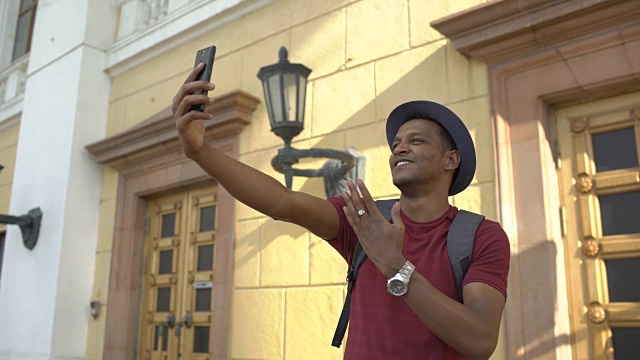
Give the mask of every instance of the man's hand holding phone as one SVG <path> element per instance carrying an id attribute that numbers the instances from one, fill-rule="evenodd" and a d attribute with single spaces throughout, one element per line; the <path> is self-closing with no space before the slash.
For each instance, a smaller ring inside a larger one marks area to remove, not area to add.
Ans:
<path id="1" fill-rule="evenodd" d="M 173 99 L 172 110 L 178 133 L 183 150 L 187 157 L 191 157 L 199 152 L 204 144 L 204 140 L 205 126 L 204 121 L 212 118 L 211 114 L 204 112 L 206 105 L 213 104 L 213 100 L 208 97 L 208 91 L 212 90 L 216 87 L 210 82 L 211 70 L 213 63 L 213 56 L 215 53 L 215 47 L 199 50 L 196 59 L 196 65 L 183 84 Z M 213 48 L 213 52 L 208 54 L 202 52 Z M 200 61 L 202 55 L 207 56 L 204 62 Z"/>
<path id="2" fill-rule="evenodd" d="M 216 46 L 211 46 L 197 51 L 195 59 L 194 68 L 198 67 L 202 63 L 204 64 L 204 68 L 199 72 L 196 81 L 203 81 L 210 82 L 212 73 L 216 50 Z M 205 104 L 195 104 L 190 107 L 190 110 L 196 110 L 202 112 L 205 110 Z M 192 94 L 207 94 L 207 91 L 201 90 L 197 90 Z"/>

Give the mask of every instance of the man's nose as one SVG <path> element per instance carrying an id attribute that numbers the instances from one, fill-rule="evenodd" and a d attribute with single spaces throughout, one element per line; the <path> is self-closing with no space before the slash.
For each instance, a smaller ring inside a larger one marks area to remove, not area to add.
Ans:
<path id="1" fill-rule="evenodd" d="M 399 142 L 395 147 L 393 151 L 393 154 L 396 155 L 401 154 L 407 152 L 407 147 L 405 142 Z"/>

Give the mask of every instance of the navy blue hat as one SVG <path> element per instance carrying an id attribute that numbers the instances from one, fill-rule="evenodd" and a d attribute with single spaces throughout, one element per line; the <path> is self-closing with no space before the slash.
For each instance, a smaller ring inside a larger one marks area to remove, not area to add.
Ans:
<path id="1" fill-rule="evenodd" d="M 473 179 L 476 167 L 476 161 L 475 148 L 470 134 L 467 128 L 460 118 L 454 113 L 443 105 L 429 101 L 412 101 L 400 105 L 393 110 L 387 119 L 386 128 L 386 134 L 389 147 L 391 148 L 395 137 L 399 129 L 405 122 L 415 119 L 425 119 L 434 121 L 443 127 L 449 134 L 453 140 L 461 158 L 459 168 L 451 184 L 448 195 L 451 196 L 459 193 L 466 189 Z"/>

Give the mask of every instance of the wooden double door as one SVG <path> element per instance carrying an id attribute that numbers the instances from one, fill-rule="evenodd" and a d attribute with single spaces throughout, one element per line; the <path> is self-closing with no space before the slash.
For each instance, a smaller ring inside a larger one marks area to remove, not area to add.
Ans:
<path id="1" fill-rule="evenodd" d="M 211 350 L 214 267 L 213 261 L 216 242 L 216 213 L 217 189 L 214 184 L 181 191 L 149 199 L 146 230 L 145 249 L 145 280 L 142 297 L 142 308 L 139 351 L 139 358 L 159 360 L 192 359 L 209 359 Z"/>

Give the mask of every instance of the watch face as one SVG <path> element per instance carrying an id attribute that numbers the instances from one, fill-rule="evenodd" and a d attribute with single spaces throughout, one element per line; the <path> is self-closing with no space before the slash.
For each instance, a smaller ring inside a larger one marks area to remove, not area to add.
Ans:
<path id="1" fill-rule="evenodd" d="M 401 296 L 405 294 L 407 290 L 407 287 L 405 283 L 398 279 L 393 279 L 389 281 L 388 286 L 388 292 L 396 296 Z"/>

